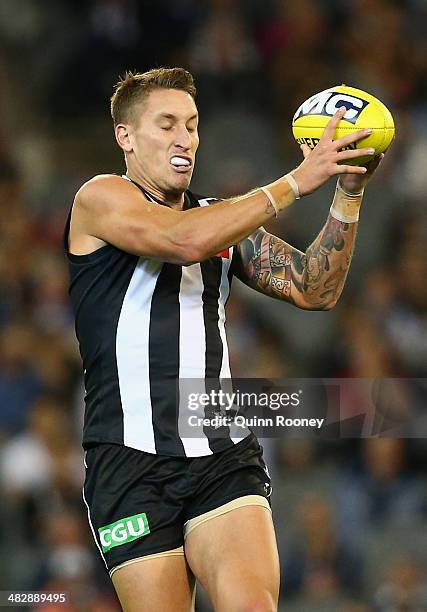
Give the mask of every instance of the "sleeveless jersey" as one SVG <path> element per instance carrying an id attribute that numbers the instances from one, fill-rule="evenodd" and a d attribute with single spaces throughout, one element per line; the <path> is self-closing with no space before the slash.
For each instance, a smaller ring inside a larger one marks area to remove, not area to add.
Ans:
<path id="1" fill-rule="evenodd" d="M 108 244 L 87 255 L 74 255 L 67 250 L 71 214 L 70 210 L 64 234 L 64 240 L 70 271 L 70 296 L 75 317 L 75 327 L 84 368 L 85 394 L 85 412 L 83 438 L 83 447 L 105 442 L 119 444 L 150 453 L 173 456 L 202 456 L 221 451 L 241 440 L 232 436 L 228 427 L 222 427 L 220 438 L 211 428 L 202 427 L 196 436 L 188 437 L 188 428 L 183 433 L 180 418 L 179 381 L 195 379 L 195 391 L 205 391 L 204 380 L 231 379 L 225 327 L 225 306 L 231 288 L 233 247 L 200 263 L 184 266 L 159 261 L 148 257 L 133 255 Z M 219 200 L 215 198 L 201 198 L 188 191 L 185 195 L 185 209 L 208 205 Z M 141 187 L 135 183 L 149 201 L 164 206 Z"/>

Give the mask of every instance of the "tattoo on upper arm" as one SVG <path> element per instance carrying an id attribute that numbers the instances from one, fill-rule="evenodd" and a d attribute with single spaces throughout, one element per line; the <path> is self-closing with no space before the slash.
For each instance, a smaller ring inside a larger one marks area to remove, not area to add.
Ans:
<path id="1" fill-rule="evenodd" d="M 274 297 L 287 300 L 293 303 L 305 301 L 313 307 L 320 309 L 328 307 L 331 301 L 336 300 L 341 292 L 346 277 L 352 254 L 356 229 L 354 224 L 345 224 L 329 216 L 324 227 L 316 239 L 308 248 L 305 254 L 289 245 L 282 240 L 259 229 L 240 244 L 240 252 L 244 278 L 247 283 L 262 292 Z"/>

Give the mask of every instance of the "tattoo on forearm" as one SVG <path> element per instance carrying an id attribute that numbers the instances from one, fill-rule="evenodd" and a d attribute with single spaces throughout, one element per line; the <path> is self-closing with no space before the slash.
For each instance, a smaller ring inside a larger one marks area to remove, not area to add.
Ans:
<path id="1" fill-rule="evenodd" d="M 260 231 L 253 234 L 245 241 L 243 247 L 245 251 L 246 259 L 245 273 L 250 280 L 252 285 L 264 292 L 267 292 L 277 297 L 290 296 L 291 286 L 291 247 L 276 237 Z"/>
<path id="2" fill-rule="evenodd" d="M 319 309 L 326 308 L 338 298 L 342 290 L 351 260 L 356 232 L 356 224 L 345 224 L 329 216 L 324 227 L 316 239 L 308 248 L 305 254 L 292 247 L 282 240 L 261 230 L 254 233 L 240 244 L 240 252 L 246 281 L 253 287 L 266 294 L 295 303 L 303 301 L 313 308 Z"/>
<path id="3" fill-rule="evenodd" d="M 348 224 L 337 220 L 329 215 L 326 224 L 317 238 L 308 248 L 306 252 L 306 263 L 303 275 L 303 287 L 307 300 L 319 307 L 327 306 L 329 302 L 338 299 L 344 285 L 353 252 L 356 232 L 356 224 Z"/>

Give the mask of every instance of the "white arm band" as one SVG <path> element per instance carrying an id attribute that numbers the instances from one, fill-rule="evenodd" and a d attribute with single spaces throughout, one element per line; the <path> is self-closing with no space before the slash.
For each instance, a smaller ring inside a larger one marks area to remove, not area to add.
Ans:
<path id="1" fill-rule="evenodd" d="M 279 212 L 276 201 L 275 200 L 270 191 L 267 187 L 260 187 L 259 189 L 264 192 L 271 204 L 275 212 L 275 216 L 277 217 Z"/>
<path id="2" fill-rule="evenodd" d="M 284 177 L 291 187 L 296 199 L 300 199 L 300 195 L 299 188 L 297 182 L 290 172 L 284 176 Z"/>

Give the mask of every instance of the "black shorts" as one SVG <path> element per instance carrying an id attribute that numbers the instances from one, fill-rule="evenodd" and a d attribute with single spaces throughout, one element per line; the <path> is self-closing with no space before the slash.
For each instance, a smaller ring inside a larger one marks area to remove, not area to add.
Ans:
<path id="1" fill-rule="evenodd" d="M 134 558 L 172 550 L 184 544 L 184 524 L 191 519 L 240 497 L 248 495 L 260 495 L 268 499 L 271 491 L 271 482 L 262 454 L 262 448 L 254 435 L 250 434 L 235 446 L 213 455 L 191 458 L 160 456 L 113 444 L 101 444 L 88 449 L 86 455 L 86 476 L 84 488 L 84 498 L 93 535 L 108 570 Z"/>

